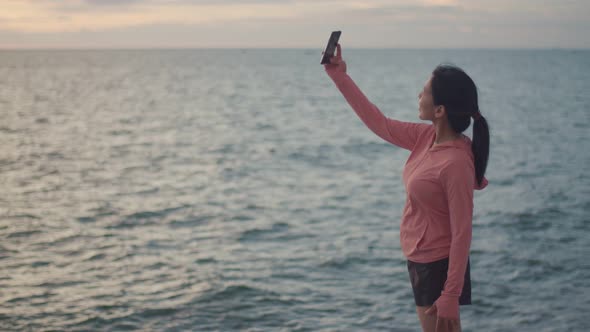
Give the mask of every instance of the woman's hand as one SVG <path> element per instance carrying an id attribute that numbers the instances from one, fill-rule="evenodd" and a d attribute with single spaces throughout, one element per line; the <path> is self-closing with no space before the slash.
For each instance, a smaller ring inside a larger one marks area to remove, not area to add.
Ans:
<path id="1" fill-rule="evenodd" d="M 436 324 L 435 332 L 461 332 L 460 321 L 457 319 L 444 317 L 440 316 L 436 306 L 436 301 L 429 309 L 425 311 L 425 314 L 432 315 L 437 317 Z"/>
<path id="2" fill-rule="evenodd" d="M 330 63 L 324 65 L 325 69 L 328 73 L 341 72 L 347 73 L 346 72 L 346 64 L 342 58 L 342 54 L 341 45 L 337 43 L 337 47 L 336 54 L 329 59 Z"/>

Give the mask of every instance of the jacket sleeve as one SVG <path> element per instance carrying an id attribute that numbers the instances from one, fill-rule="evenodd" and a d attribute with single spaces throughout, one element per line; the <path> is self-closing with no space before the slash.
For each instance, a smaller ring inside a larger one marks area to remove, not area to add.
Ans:
<path id="1" fill-rule="evenodd" d="M 440 178 L 447 198 L 450 219 L 451 241 L 447 279 L 440 297 L 436 302 L 437 310 L 440 316 L 457 319 L 459 318 L 459 298 L 462 292 L 472 236 L 473 196 L 475 183 L 474 168 L 473 161 L 467 158 L 455 160 L 442 169 Z"/>
<path id="2" fill-rule="evenodd" d="M 432 126 L 431 125 L 418 123 L 405 122 L 388 118 L 372 103 L 368 99 L 349 76 L 344 72 L 334 70 L 334 71 L 327 70 L 328 74 L 334 82 L 346 100 L 365 125 L 378 136 L 387 142 L 408 150 L 413 150 L 420 134 Z"/>

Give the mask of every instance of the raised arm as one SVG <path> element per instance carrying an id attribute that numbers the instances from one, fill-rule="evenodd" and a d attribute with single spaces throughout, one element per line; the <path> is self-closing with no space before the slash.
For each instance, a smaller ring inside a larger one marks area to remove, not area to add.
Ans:
<path id="1" fill-rule="evenodd" d="M 430 125 L 418 123 L 405 122 L 388 118 L 372 103 L 368 99 L 349 76 L 346 72 L 346 64 L 342 58 L 341 46 L 337 44 L 337 54 L 331 58 L 331 64 L 325 65 L 325 70 L 329 76 L 334 82 L 349 104 L 366 126 L 378 136 L 390 143 L 408 150 L 412 150 L 420 134 L 430 127 Z"/>

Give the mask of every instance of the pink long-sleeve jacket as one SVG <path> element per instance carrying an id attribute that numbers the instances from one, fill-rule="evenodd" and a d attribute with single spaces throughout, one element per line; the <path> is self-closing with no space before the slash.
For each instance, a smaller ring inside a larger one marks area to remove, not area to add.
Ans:
<path id="1" fill-rule="evenodd" d="M 458 300 L 462 290 L 472 236 L 473 195 L 475 189 L 484 189 L 488 183 L 487 178 L 483 180 L 481 186 L 477 185 L 470 138 L 464 135 L 457 139 L 432 146 L 435 140 L 435 127 L 431 124 L 404 122 L 385 117 L 379 109 L 367 99 L 346 72 L 334 68 L 326 67 L 326 71 L 355 112 L 370 130 L 387 142 L 411 151 L 403 171 L 403 180 L 407 195 L 400 226 L 400 242 L 402 250 L 407 259 L 415 262 L 426 263 L 450 257 L 447 279 L 440 297 L 436 302 L 438 315 L 450 318 L 458 318 L 459 314 Z"/>

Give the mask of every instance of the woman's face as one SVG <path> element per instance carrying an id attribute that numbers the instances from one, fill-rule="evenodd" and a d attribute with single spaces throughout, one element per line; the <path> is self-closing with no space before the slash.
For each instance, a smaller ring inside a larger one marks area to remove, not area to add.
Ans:
<path id="1" fill-rule="evenodd" d="M 431 85 L 432 77 L 428 79 L 428 80 L 424 86 L 422 91 L 418 94 L 419 100 L 419 118 L 422 120 L 434 120 L 434 115 L 435 107 L 433 101 Z"/>

